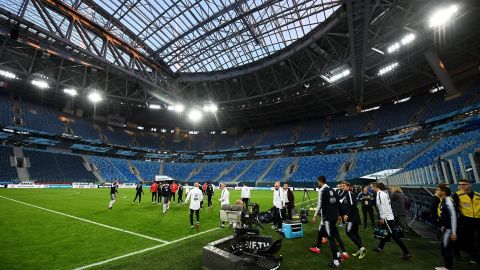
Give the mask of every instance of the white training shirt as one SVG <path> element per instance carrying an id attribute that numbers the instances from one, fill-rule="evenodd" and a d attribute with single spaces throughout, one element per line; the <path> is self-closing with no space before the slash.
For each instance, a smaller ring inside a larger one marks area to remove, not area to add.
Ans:
<path id="1" fill-rule="evenodd" d="M 188 194 L 186 198 L 185 203 L 189 203 L 188 202 L 191 198 L 190 205 L 190 209 L 193 210 L 199 210 L 200 208 L 200 203 L 203 199 L 203 194 L 198 187 L 194 187 Z"/>
<path id="2" fill-rule="evenodd" d="M 282 210 L 285 205 L 284 193 L 282 188 L 280 188 L 277 190 L 274 189 L 273 194 L 274 192 L 273 201 L 273 205 L 277 208 Z"/>
<path id="3" fill-rule="evenodd" d="M 229 192 L 226 187 L 222 190 L 220 201 L 221 205 L 227 205 L 231 204 L 229 202 Z"/>
<path id="4" fill-rule="evenodd" d="M 285 203 L 288 203 L 289 202 L 288 197 L 288 189 L 286 190 L 285 191 L 282 187 L 282 189 L 284 193 L 284 197 Z"/>
<path id="5" fill-rule="evenodd" d="M 381 219 L 390 220 L 394 220 L 394 215 L 391 207 L 391 203 L 389 195 L 386 191 L 381 190 L 377 192 L 376 201 L 380 216 Z"/>
<path id="6" fill-rule="evenodd" d="M 185 194 L 188 194 L 190 191 L 190 186 L 186 185 L 184 186 Z"/>
<path id="7" fill-rule="evenodd" d="M 250 198 L 250 188 L 246 186 L 243 186 L 242 189 L 241 194 L 241 198 Z"/>
<path id="8" fill-rule="evenodd" d="M 315 217 L 320 213 L 321 209 L 321 199 L 322 195 L 321 197 L 323 190 L 329 185 L 325 184 L 320 188 L 318 190 L 318 197 L 317 206 L 314 216 Z"/>

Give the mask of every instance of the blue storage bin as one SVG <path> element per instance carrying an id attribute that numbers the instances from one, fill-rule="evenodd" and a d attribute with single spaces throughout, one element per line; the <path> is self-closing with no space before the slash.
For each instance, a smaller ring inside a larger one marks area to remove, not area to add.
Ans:
<path id="1" fill-rule="evenodd" d="M 303 224 L 299 221 L 284 221 L 284 223 L 282 223 L 282 229 L 286 238 L 288 239 L 295 238 L 299 238 L 303 237 Z"/>

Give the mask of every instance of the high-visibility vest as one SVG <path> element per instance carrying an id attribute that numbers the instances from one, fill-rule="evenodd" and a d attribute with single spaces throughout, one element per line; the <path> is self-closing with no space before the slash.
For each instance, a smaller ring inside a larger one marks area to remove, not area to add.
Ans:
<path id="1" fill-rule="evenodd" d="M 440 218 L 441 214 L 441 207 L 443 200 L 444 199 L 440 199 L 440 201 L 437 208 L 437 218 Z"/>
<path id="2" fill-rule="evenodd" d="M 457 191 L 456 194 L 458 195 L 459 199 L 459 203 L 458 208 L 462 216 L 474 218 L 480 218 L 480 193 L 474 191 L 474 195 L 472 200 L 470 196 L 462 191 Z"/>

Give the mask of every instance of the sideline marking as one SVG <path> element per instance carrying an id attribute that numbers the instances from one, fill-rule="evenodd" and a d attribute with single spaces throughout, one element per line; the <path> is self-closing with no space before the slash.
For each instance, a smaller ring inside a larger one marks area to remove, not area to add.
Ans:
<path id="1" fill-rule="evenodd" d="M 159 242 L 166 244 L 171 242 L 169 242 L 158 238 L 156 238 L 138 233 L 107 225 L 93 221 L 82 218 L 64 213 L 49 209 L 39 206 L 31 204 L 4 196 L 0 196 L 0 198 L 1 198 L 32 207 L 60 215 L 68 217 L 88 223 L 114 230 L 122 232 L 140 237 Z"/>
<path id="2" fill-rule="evenodd" d="M 174 240 L 170 242 L 154 246 L 140 250 L 129 253 L 115 257 L 102 261 L 101 261 L 87 265 L 76 268 L 73 269 L 76 270 L 81 270 L 86 269 L 104 264 L 117 260 L 143 253 L 159 248 L 166 246 L 185 240 L 216 230 L 220 229 L 218 228 L 214 228 L 209 230 L 198 233 L 181 238 Z"/>

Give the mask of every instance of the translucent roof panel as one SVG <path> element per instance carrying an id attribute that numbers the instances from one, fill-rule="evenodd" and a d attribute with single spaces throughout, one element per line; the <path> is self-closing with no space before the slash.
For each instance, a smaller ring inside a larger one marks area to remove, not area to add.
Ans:
<path id="1" fill-rule="evenodd" d="M 76 9 L 85 16 L 135 47 L 142 53 L 149 57 L 162 60 L 175 72 L 206 72 L 224 70 L 244 65 L 266 57 L 288 46 L 314 29 L 335 12 L 341 5 L 343 1 L 325 0 L 291 0 L 285 1 L 269 0 L 123 0 L 63 0 L 64 3 Z"/>

